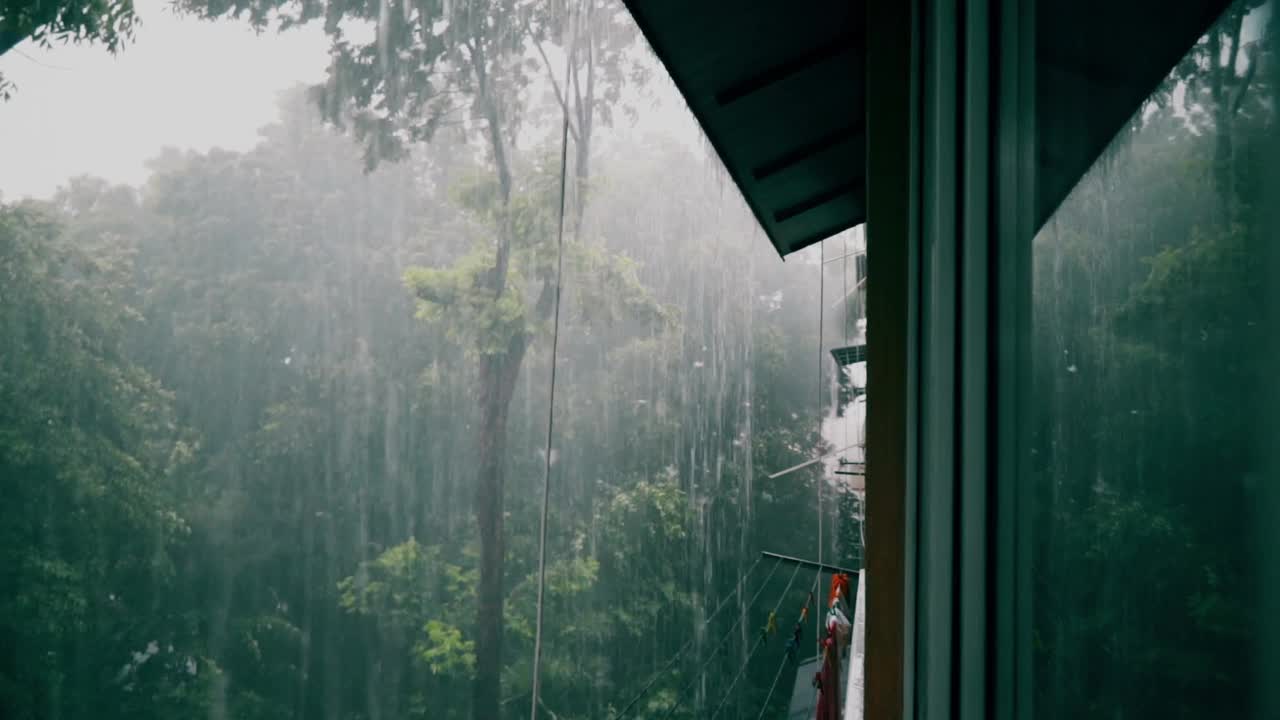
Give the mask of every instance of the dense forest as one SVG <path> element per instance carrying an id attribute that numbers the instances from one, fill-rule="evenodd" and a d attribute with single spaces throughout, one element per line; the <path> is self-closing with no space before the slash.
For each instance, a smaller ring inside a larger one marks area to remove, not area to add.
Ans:
<path id="1" fill-rule="evenodd" d="M 590 2 L 545 18 L 495 2 L 486 23 L 442 14 L 428 48 L 349 44 L 337 23 L 330 82 L 284 95 L 279 118 L 250 152 L 168 150 L 153 159 L 146 186 L 128 188 L 90 177 L 70 178 L 50 201 L 12 201 L 0 207 L 0 514 L 0 714 L 7 718 L 492 718 L 528 715 L 538 522 L 548 404 L 550 312 L 559 207 L 561 130 L 568 132 L 564 301 L 559 342 L 542 701 L 546 718 L 607 718 L 656 676 L 660 679 L 632 711 L 638 717 L 756 714 L 784 652 L 777 639 L 736 679 L 774 602 L 798 609 L 814 579 L 756 562 L 761 548 L 809 556 L 815 547 L 815 472 L 799 472 L 770 483 L 762 475 L 809 458 L 821 444 L 814 396 L 816 264 L 779 262 L 708 156 L 671 136 L 632 134 L 620 88 L 651 83 L 634 27 L 616 2 Z M 846 530 L 828 549 L 855 558 L 857 534 Z M 378 61 L 378 53 L 437 53 L 398 64 Z M 568 84 L 550 70 L 552 57 L 573 64 Z M 254 18 L 288 26 L 287 6 Z M 780 709 L 790 695 L 790 678 L 771 704 Z M 658 672 L 691 639 L 678 665 Z M 382 18 L 393 38 L 408 28 Z"/>
<path id="2" fill-rule="evenodd" d="M 548 411 L 555 413 L 541 715 L 554 720 L 609 718 L 638 696 L 631 718 L 757 717 L 784 656 L 783 641 L 765 633 L 771 608 L 798 609 L 814 579 L 757 559 L 762 548 L 807 557 L 815 551 L 815 471 L 766 478 L 824 449 L 815 394 L 820 270 L 807 256 L 781 264 L 713 159 L 685 137 L 636 131 L 637 99 L 664 83 L 619 0 L 420 2 L 182 0 L 190 16 L 277 32 L 320 23 L 333 44 L 326 82 L 288 92 L 257 146 L 245 152 L 168 149 L 151 160 L 149 181 L 135 188 L 92 177 L 71 177 L 51 199 L 0 202 L 0 718 L 409 719 L 529 716 L 540 504 Z M 1276 17 L 1256 0 L 1239 0 L 1176 68 L 1034 240 L 1032 492 L 1036 717 L 1195 718 L 1248 709 L 1267 679 L 1252 674 L 1266 554 L 1256 538 L 1268 447 L 1253 425 L 1267 399 L 1265 264 L 1276 197 Z M 130 3 L 103 2 L 104 17 L 26 18 L 37 39 L 96 39 L 116 50 L 135 30 Z M 828 502 L 827 556 L 856 567 L 862 551 L 850 496 Z M 548 395 L 560 220 L 565 250 L 555 403 Z M 789 674 L 768 707 L 778 715 L 789 694 Z M 19 39 L 3 27 L 0 54 Z"/>
<path id="3" fill-rule="evenodd" d="M 1034 250 L 1035 431 L 1032 447 L 1036 498 L 1035 626 L 1037 717 L 1180 718 L 1255 717 L 1260 692 L 1275 679 L 1257 675 L 1263 564 L 1275 562 L 1257 531 L 1272 521 L 1257 512 L 1266 506 L 1268 443 L 1257 423 L 1270 419 L 1262 390 L 1275 382 L 1268 348 L 1267 262 L 1276 239 L 1271 212 L 1277 207 L 1275 22 L 1269 3 L 1237 1 L 1174 70 L 1036 238 Z"/>
<path id="4" fill-rule="evenodd" d="M 0 215 L 5 347 L 0 373 L 0 466 L 3 470 L 0 698 L 8 717 L 467 717 L 475 666 L 480 531 L 475 518 L 477 359 L 489 352 L 481 326 L 415 299 L 414 285 L 464 272 L 494 221 L 476 201 L 486 177 L 461 133 L 439 133 L 428 151 L 365 175 L 360 147 L 324 125 L 300 91 L 284 99 L 281 120 L 251 153 L 165 153 L 144 189 L 75 178 L 50 202 L 9 203 Z M 583 231 L 571 242 L 561 343 L 544 699 L 557 717 L 599 717 L 638 689 L 737 585 L 760 547 L 808 554 L 813 538 L 813 481 L 800 472 L 774 484 L 747 481 L 752 469 L 794 465 L 817 444 L 812 393 L 814 265 L 758 262 L 767 249 L 744 212 L 694 153 L 656 136 L 602 158 Z M 503 714 L 524 714 L 529 672 L 537 507 L 546 406 L 546 327 L 530 327 L 531 350 L 512 392 L 506 463 Z M 531 256 L 551 247 L 555 181 L 536 147 L 520 173 Z M 690 672 L 707 671 L 707 684 L 678 717 L 693 716 L 738 668 L 744 638 L 733 638 L 709 664 L 691 658 L 649 700 L 664 709 Z M 735 623 L 731 613 L 701 636 L 708 649 Z M 659 190 L 675 181 L 685 189 L 678 199 Z M 765 680 L 742 686 L 746 704 Z"/>

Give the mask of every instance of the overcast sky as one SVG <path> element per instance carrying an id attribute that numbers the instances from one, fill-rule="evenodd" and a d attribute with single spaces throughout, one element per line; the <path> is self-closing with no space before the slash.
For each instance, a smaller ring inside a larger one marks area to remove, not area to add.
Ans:
<path id="1" fill-rule="evenodd" d="M 89 174 L 124 183 L 141 184 L 147 178 L 146 162 L 167 146 L 205 151 L 213 147 L 246 151 L 258 142 L 257 130 L 277 118 L 277 94 L 299 83 L 314 83 L 325 77 L 328 43 L 319 24 L 281 34 L 270 32 L 258 36 L 241 21 L 204 22 L 172 13 L 166 0 L 136 0 L 141 23 L 133 43 L 115 57 L 95 46 L 60 46 L 44 50 L 25 42 L 0 58 L 0 72 L 18 86 L 13 98 L 0 104 L 0 197 L 12 201 L 27 196 L 48 197 L 71 176 Z M 640 109 L 637 131 L 660 131 L 701 149 L 701 134 L 686 107 L 661 69 L 640 96 L 629 92 L 623 99 Z M 551 48 L 552 63 L 561 62 Z"/>
<path id="2" fill-rule="evenodd" d="M 145 162 L 166 145 L 204 150 L 214 146 L 244 150 L 256 144 L 258 128 L 275 119 L 277 93 L 299 82 L 321 80 L 327 60 L 327 43 L 319 25 L 283 34 L 256 35 L 241 22 L 205 22 L 174 16 L 165 0 L 137 0 L 136 7 L 142 22 L 134 42 L 115 58 L 100 47 L 68 46 L 43 50 L 27 42 L 0 57 L 0 72 L 18 86 L 14 98 L 0 105 L 0 195 L 10 200 L 25 196 L 47 196 L 70 176 L 87 173 L 122 182 L 139 183 L 146 178 Z"/>

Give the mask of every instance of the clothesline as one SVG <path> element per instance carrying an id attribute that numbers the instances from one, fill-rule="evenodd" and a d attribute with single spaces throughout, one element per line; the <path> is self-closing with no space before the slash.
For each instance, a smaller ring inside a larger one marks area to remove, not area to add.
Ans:
<path id="1" fill-rule="evenodd" d="M 757 639 L 755 644 L 727 689 L 723 693 L 720 701 L 710 719 L 714 720 L 725 706 L 736 684 L 743 674 L 761 645 L 767 637 L 767 633 L 762 633 Z M 776 613 L 792 586 L 801 568 L 797 565 L 787 585 L 772 610 L 771 615 Z"/>
<path id="2" fill-rule="evenodd" d="M 767 696 L 761 708 L 756 720 L 762 720 L 768 709 L 771 700 L 773 696 L 782 673 L 791 658 L 789 654 L 784 653 Z M 817 587 L 821 578 L 821 571 L 815 578 L 808 597 L 811 598 Z M 807 599 L 805 607 L 807 610 L 808 604 Z M 802 612 L 801 622 L 803 622 L 803 610 Z"/>
<path id="3" fill-rule="evenodd" d="M 733 636 L 733 632 L 742 622 L 741 615 L 724 634 L 720 641 L 707 655 L 699 670 L 691 675 L 690 681 L 680 688 L 672 706 L 664 716 L 664 718 L 670 718 L 680 706 L 688 690 L 715 657 L 716 655 Z M 757 590 L 747 605 L 748 610 L 753 606 L 767 585 L 768 581 L 781 562 L 775 562 L 773 570 Z"/>
<path id="4" fill-rule="evenodd" d="M 620 720 L 626 716 L 654 685 L 659 678 L 666 674 L 693 644 L 695 638 L 691 637 L 672 657 L 665 666 L 652 676 L 648 683 L 614 716 L 613 720 Z M 705 629 L 726 606 L 733 597 L 732 593 L 724 598 L 716 609 L 703 623 L 699 629 Z M 782 561 L 777 559 L 761 586 L 761 591 L 766 585 Z M 759 564 L 764 556 L 756 560 L 744 575 L 743 580 L 745 581 Z M 755 596 L 759 596 L 759 590 Z"/>

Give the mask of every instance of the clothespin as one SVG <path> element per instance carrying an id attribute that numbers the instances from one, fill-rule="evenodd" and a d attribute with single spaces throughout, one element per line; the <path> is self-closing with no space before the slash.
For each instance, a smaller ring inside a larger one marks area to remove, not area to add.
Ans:
<path id="1" fill-rule="evenodd" d="M 820 691 L 822 690 L 822 682 L 820 673 L 815 673 L 815 674 L 810 684 L 815 688 Z"/>
<path id="2" fill-rule="evenodd" d="M 770 611 L 766 624 L 761 630 L 761 638 L 762 642 L 767 641 L 769 635 L 777 632 L 776 619 L 776 611 Z"/>
<path id="3" fill-rule="evenodd" d="M 794 638 L 787 640 L 785 654 L 789 659 L 794 660 L 798 645 Z"/>

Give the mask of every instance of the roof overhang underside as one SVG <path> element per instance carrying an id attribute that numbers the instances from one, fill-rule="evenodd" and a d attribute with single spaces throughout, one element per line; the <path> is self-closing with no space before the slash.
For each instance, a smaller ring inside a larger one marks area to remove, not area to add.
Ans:
<path id="1" fill-rule="evenodd" d="M 743 3 L 739 0 L 625 0 L 634 18 L 669 73 L 776 250 L 784 256 L 865 221 L 865 132 L 865 32 L 863 3 L 849 0 L 813 0 L 797 3 Z M 1037 228 L 1045 222 L 1142 103 L 1226 6 L 1227 0 L 1080 0 L 1037 3 Z"/>
<path id="2" fill-rule="evenodd" d="M 663 62 L 726 168 L 779 253 L 785 255 L 858 224 L 865 220 L 864 165 L 865 146 L 863 9 L 861 2 L 822 0 L 799 2 L 744 2 L 740 0 L 627 0 L 626 4 L 659 59 Z"/>

